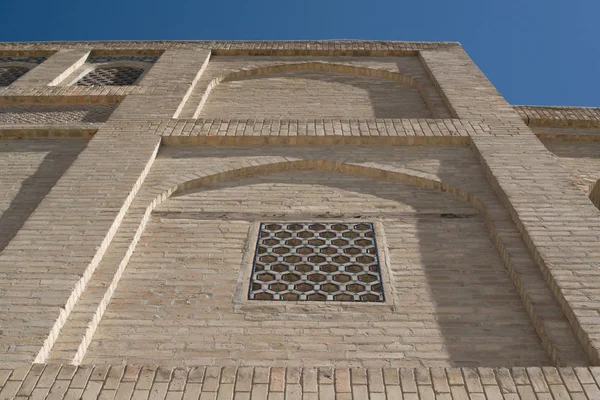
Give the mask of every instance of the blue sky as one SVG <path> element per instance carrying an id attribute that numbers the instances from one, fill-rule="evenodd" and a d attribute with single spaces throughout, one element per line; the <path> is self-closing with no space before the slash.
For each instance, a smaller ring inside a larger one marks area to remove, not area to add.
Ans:
<path id="1" fill-rule="evenodd" d="M 53 0 L 0 0 L 0 41 L 107 40 L 237 40 L 346 39 L 425 41 L 459 41 L 510 104 L 600 106 L 600 0 L 370 0 L 302 0 L 298 1 L 272 0 L 215 0 L 207 1 L 173 0 L 167 1 L 145 0 L 85 0 L 75 1 Z"/>

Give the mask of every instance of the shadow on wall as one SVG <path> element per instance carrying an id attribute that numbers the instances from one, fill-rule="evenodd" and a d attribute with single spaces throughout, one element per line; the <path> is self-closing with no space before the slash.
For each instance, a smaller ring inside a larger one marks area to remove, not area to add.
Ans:
<path id="1" fill-rule="evenodd" d="M 600 210 L 600 179 L 599 179 L 592 188 L 589 197 L 593 204 Z"/>
<path id="2" fill-rule="evenodd" d="M 432 114 L 422 97 L 420 90 L 403 83 L 389 79 L 343 73 L 306 70 L 300 70 L 239 78 L 219 83 L 209 96 L 200 116 L 204 118 L 226 117 L 233 119 L 261 118 L 290 119 L 340 118 L 345 119 L 368 118 L 432 118 Z"/>
<path id="3" fill-rule="evenodd" d="M 0 253 L 7 246 L 10 241 L 18 232 L 26 221 L 60 178 L 67 170 L 87 144 L 87 140 L 70 140 L 66 141 L 60 140 L 45 141 L 41 140 L 29 140 L 27 141 L 6 141 L 0 142 L 0 158 L 7 156 L 9 168 L 13 162 L 11 156 L 18 158 L 20 154 L 35 152 L 38 153 L 42 152 L 46 154 L 33 173 L 20 182 L 9 180 L 11 176 L 4 176 L 5 183 L 20 185 L 19 191 L 12 199 L 7 207 L 0 216 Z M 27 165 L 18 165 L 24 168 L 30 168 L 35 164 L 31 163 Z M 10 170 L 3 170 L 0 174 L 10 174 Z"/>

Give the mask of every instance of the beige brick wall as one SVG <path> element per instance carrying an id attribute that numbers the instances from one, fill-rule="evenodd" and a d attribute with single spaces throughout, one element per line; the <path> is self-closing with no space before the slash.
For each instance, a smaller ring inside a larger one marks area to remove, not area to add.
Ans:
<path id="1" fill-rule="evenodd" d="M 168 399 L 269 399 L 306 400 L 329 399 L 349 400 L 406 399 L 465 399 L 490 400 L 570 399 L 583 400 L 600 398 L 600 372 L 597 367 L 586 368 L 520 367 L 510 368 L 369 368 L 275 368 L 242 366 L 218 367 L 195 366 L 190 368 L 161 366 L 117 365 L 80 366 L 49 364 L 41 364 L 13 369 L 0 369 L 0 395 L 4 398 L 35 398 L 118 399 L 122 398 L 163 400 Z"/>
<path id="2" fill-rule="evenodd" d="M 469 205 L 434 191 L 333 173 L 298 171 L 209 185 L 200 192 L 171 199 L 156 209 L 159 215 L 150 222 L 110 304 L 83 362 L 87 364 L 115 363 L 124 360 L 136 364 L 294 365 L 377 366 L 404 366 L 549 365 L 549 361 L 477 210 Z M 248 238 L 249 220 L 316 220 L 329 213 L 343 220 L 353 216 L 383 222 L 392 265 L 393 287 L 385 287 L 387 295 L 395 297 L 395 310 L 362 307 L 314 305 L 285 310 L 285 303 L 271 305 L 253 304 L 257 309 L 233 312 L 233 296 L 243 267 L 242 258 Z M 455 220 L 440 217 L 440 213 L 471 214 L 470 218 Z"/>

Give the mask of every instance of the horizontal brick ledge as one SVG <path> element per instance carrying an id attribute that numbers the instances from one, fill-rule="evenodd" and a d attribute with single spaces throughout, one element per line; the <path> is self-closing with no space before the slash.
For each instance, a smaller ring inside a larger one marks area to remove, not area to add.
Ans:
<path id="1" fill-rule="evenodd" d="M 568 398 L 600 399 L 599 372 L 596 368 L 555 368 L 551 367 L 501 368 L 344 368 L 319 367 L 187 366 L 87 365 L 79 366 L 56 364 L 34 364 L 15 369 L 0 368 L 0 395 L 4 398 L 25 398 L 33 394 L 61 398 L 112 398 L 116 393 L 119 398 L 147 398 L 151 391 L 153 399 L 184 398 L 249 398 L 317 398 L 339 398 L 360 400 L 379 398 L 397 399 L 404 398 L 502 399 Z"/>
<path id="2" fill-rule="evenodd" d="M 14 139 L 18 140 L 29 139 L 88 139 L 93 137 L 98 130 L 100 124 L 88 124 L 88 126 L 62 126 L 58 127 L 40 126 L 31 125 L 27 126 L 10 126 L 4 127 L 0 126 L 0 140 L 9 140 Z"/>
<path id="3" fill-rule="evenodd" d="M 521 106 L 513 106 L 514 110 L 521 116 L 526 124 L 530 126 L 551 127 L 564 127 L 589 128 L 600 127 L 600 108 L 575 107 Z"/>

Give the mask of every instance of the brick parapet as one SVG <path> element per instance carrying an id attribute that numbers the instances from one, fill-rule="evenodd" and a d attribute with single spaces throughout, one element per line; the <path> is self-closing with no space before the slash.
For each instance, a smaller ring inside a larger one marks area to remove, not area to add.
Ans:
<path id="1" fill-rule="evenodd" d="M 503 98 L 480 70 L 471 60 L 462 48 L 458 47 L 443 51 L 420 51 L 419 56 L 429 73 L 430 77 L 441 92 L 447 106 L 455 117 L 462 119 L 477 120 L 488 122 L 504 123 L 508 121 L 516 121 L 521 122 L 521 118 L 514 112 L 512 108 Z"/>
<path id="2" fill-rule="evenodd" d="M 0 51 L 8 54 L 12 51 L 22 52 L 33 51 L 49 51 L 61 49 L 96 49 L 140 51 L 150 50 L 185 49 L 202 49 L 218 51 L 222 54 L 233 55 L 249 54 L 260 55 L 290 55 L 313 54 L 320 51 L 322 55 L 377 55 L 386 52 L 414 52 L 422 50 L 430 50 L 460 47 L 457 42 L 404 42 L 351 40 L 347 41 L 338 41 L 332 40 L 330 41 L 121 41 L 89 42 L 8 42 L 0 43 Z M 393 55 L 393 53 L 385 53 L 385 55 Z"/>

